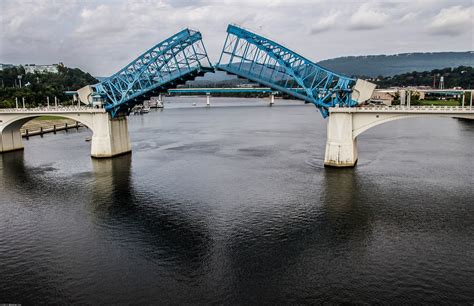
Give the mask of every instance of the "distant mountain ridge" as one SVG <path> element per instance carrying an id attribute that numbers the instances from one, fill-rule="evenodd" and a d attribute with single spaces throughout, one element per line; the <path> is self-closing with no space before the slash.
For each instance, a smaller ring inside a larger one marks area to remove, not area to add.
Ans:
<path id="1" fill-rule="evenodd" d="M 319 65 L 335 72 L 350 76 L 366 76 L 370 77 L 385 76 L 391 76 L 404 73 L 416 71 L 429 71 L 434 69 L 451 68 L 462 66 L 467 66 L 474 67 L 474 51 L 467 51 L 465 52 L 444 52 L 422 53 L 406 53 L 391 55 L 377 55 L 341 57 L 325 60 L 318 62 Z"/>
<path id="2" fill-rule="evenodd" d="M 465 52 L 444 52 L 422 53 L 406 53 L 391 55 L 378 55 L 356 56 L 341 57 L 325 60 L 318 62 L 319 65 L 332 71 L 349 76 L 355 76 L 376 77 L 381 76 L 385 77 L 418 71 L 418 72 L 429 71 L 436 69 L 453 68 L 463 66 L 474 67 L 474 51 L 467 51 Z M 224 86 L 230 87 L 249 82 L 244 79 L 239 79 L 235 76 L 227 74 L 221 70 L 214 73 L 208 73 L 203 77 L 199 77 L 194 81 L 186 83 L 191 86 L 211 87 L 215 86 L 219 87 Z M 95 77 L 100 81 L 107 77 Z"/>

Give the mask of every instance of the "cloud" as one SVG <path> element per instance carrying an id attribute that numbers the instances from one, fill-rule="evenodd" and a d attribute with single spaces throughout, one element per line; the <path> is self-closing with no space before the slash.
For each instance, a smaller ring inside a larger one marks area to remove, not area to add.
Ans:
<path id="1" fill-rule="evenodd" d="M 71 67 L 78 67 L 98 76 L 106 76 L 115 72 L 149 48 L 186 27 L 200 30 L 211 61 L 215 63 L 219 58 L 226 35 L 225 29 L 229 23 L 236 23 L 273 40 L 313 60 L 349 55 L 359 55 L 421 51 L 455 51 L 472 50 L 472 38 L 473 30 L 467 15 L 472 16 L 472 0 L 347 0 L 342 2 L 331 0 L 115 0 L 108 1 L 97 0 L 0 0 L 0 62 L 18 64 L 33 63 L 42 64 L 62 62 Z M 432 36 L 426 34 L 441 35 L 435 41 Z"/>
<path id="2" fill-rule="evenodd" d="M 349 21 L 349 30 L 372 30 L 382 28 L 386 23 L 389 19 L 389 16 L 373 3 L 363 3 L 351 17 Z"/>
<path id="3" fill-rule="evenodd" d="M 427 27 L 428 32 L 433 35 L 450 36 L 458 36 L 462 34 L 470 31 L 472 33 L 474 26 L 474 11 L 473 7 L 452 6 L 452 7 L 442 9 L 437 15 L 433 17 L 431 21 Z"/>
<path id="4" fill-rule="evenodd" d="M 311 28 L 310 33 L 312 34 L 316 34 L 327 31 L 337 25 L 338 18 L 342 15 L 338 12 L 333 12 L 333 13 L 318 20 Z"/>

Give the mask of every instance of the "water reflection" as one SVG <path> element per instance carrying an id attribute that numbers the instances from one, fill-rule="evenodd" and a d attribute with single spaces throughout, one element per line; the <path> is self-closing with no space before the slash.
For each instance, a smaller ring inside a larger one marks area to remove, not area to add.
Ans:
<path id="1" fill-rule="evenodd" d="M 297 194 L 292 194 L 286 202 L 276 202 L 265 204 L 265 213 L 260 213 L 255 219 L 248 215 L 245 223 L 238 226 L 230 238 L 229 254 L 235 294 L 231 295 L 230 299 L 237 299 L 238 303 L 249 303 L 257 301 L 277 301 L 293 295 L 307 295 L 325 288 L 329 291 L 334 280 L 332 276 L 348 273 L 346 265 L 337 266 L 332 263 L 346 260 L 350 250 L 356 249 L 354 256 L 363 256 L 372 235 L 371 210 L 360 203 L 361 195 L 358 172 L 353 169 L 318 169 L 316 183 Z M 296 282 L 307 285 L 300 288 L 303 292 L 294 292 L 295 288 L 289 285 Z"/>
<path id="2" fill-rule="evenodd" d="M 158 261 L 165 265 L 181 270 L 183 274 L 192 273 L 206 263 L 205 259 L 209 254 L 212 241 L 203 215 L 193 215 L 184 212 L 180 209 L 181 203 L 172 201 L 160 196 L 157 192 L 137 191 L 132 179 L 132 155 L 126 155 L 117 158 L 104 160 L 92 159 L 95 181 L 93 191 L 93 199 L 88 208 L 97 225 L 104 231 L 104 235 L 112 235 L 128 248 L 139 249 L 142 254 L 152 260 Z M 199 202 L 193 205 L 200 206 Z"/>

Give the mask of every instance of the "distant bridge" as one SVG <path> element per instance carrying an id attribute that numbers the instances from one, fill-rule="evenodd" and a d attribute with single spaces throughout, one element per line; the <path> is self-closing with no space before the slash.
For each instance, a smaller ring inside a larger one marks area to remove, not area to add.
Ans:
<path id="1" fill-rule="evenodd" d="M 270 88 L 266 87 L 266 88 L 262 87 L 242 88 L 237 88 L 184 88 L 168 89 L 168 93 L 172 94 L 189 93 L 199 93 L 203 94 L 220 93 L 271 93 L 275 94 L 278 92 Z"/>

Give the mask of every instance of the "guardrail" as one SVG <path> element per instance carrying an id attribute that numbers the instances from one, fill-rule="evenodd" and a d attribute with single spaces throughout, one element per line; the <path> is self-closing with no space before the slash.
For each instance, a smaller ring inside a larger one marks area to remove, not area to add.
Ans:
<path id="1" fill-rule="evenodd" d="M 66 113 L 71 112 L 93 112 L 102 113 L 107 112 L 102 108 L 97 108 L 81 106 L 82 107 L 74 106 L 72 107 L 48 107 L 26 108 L 8 108 L 0 109 L 0 113 L 55 113 L 62 112 Z"/>
<path id="2" fill-rule="evenodd" d="M 405 106 L 360 106 L 362 107 L 357 107 L 358 109 L 367 110 L 377 109 L 384 110 L 437 110 L 441 110 L 454 111 L 452 110 L 460 111 L 465 110 L 469 111 L 473 108 L 469 106 L 461 107 L 463 106 L 409 106 L 411 107 Z"/>
<path id="3" fill-rule="evenodd" d="M 395 111 L 418 112 L 426 111 L 439 112 L 467 112 L 469 113 L 474 112 L 474 108 L 470 106 L 463 106 L 465 107 L 459 106 L 409 106 L 411 107 L 405 106 L 361 106 L 357 107 L 352 107 L 354 108 L 346 107 L 338 107 L 330 108 L 330 112 L 349 112 L 368 111 L 372 112 L 373 111 L 378 111 L 385 112 Z"/>

